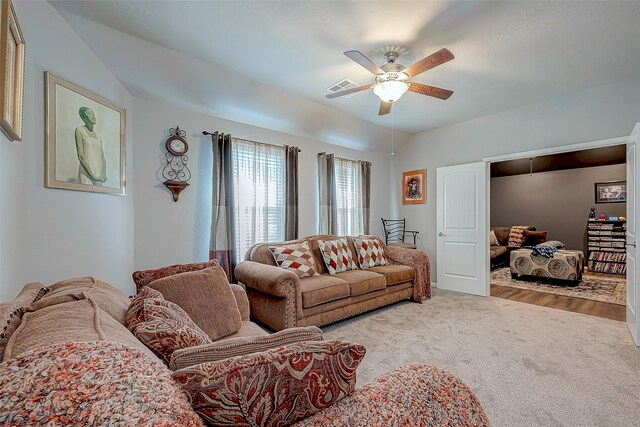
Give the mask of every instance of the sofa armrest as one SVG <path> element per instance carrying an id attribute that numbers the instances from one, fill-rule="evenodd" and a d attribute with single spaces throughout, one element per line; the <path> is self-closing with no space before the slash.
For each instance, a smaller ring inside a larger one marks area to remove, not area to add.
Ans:
<path id="1" fill-rule="evenodd" d="M 299 277 L 294 273 L 285 269 L 253 261 L 243 261 L 235 268 L 234 273 L 237 280 L 246 286 L 266 294 L 283 298 L 289 296 L 292 289 L 299 292 Z"/>
<path id="2" fill-rule="evenodd" d="M 235 284 L 230 284 L 232 290 L 241 315 L 241 321 L 248 321 L 250 317 L 250 307 L 248 298 L 244 289 L 242 286 Z"/>
<path id="3" fill-rule="evenodd" d="M 292 344 L 313 341 L 324 341 L 323 335 L 320 329 L 314 326 L 308 327 L 294 327 L 266 336 L 242 337 L 223 339 L 210 343 L 177 350 L 173 352 L 169 366 L 173 371 L 207 362 L 213 362 L 229 358 L 265 351 Z"/>
<path id="4" fill-rule="evenodd" d="M 431 426 L 443 424 L 443 419 L 454 425 L 459 421 L 466 426 L 488 427 L 490 423 L 480 403 L 474 394 L 460 379 L 445 371 L 429 365 L 407 365 L 387 373 L 359 389 L 353 394 L 314 415 L 294 425 L 300 427 L 339 425 L 354 427 L 366 427 L 374 425 L 385 426 Z"/>

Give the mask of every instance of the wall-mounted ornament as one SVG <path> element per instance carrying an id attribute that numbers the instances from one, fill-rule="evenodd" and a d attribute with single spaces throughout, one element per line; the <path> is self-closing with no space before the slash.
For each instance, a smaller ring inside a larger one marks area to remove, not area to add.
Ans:
<path id="1" fill-rule="evenodd" d="M 165 179 L 164 185 L 171 191 L 174 202 L 177 202 L 181 191 L 189 185 L 188 182 L 191 177 L 191 173 L 187 166 L 188 157 L 186 154 L 188 150 L 188 144 L 186 140 L 186 132 L 178 127 L 169 129 L 170 135 L 165 144 L 167 152 L 165 156 L 167 163 L 163 169 L 162 174 Z"/>

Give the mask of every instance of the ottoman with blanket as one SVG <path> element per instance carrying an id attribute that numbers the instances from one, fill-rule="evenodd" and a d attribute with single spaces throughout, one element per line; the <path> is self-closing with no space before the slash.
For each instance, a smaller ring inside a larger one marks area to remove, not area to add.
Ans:
<path id="1" fill-rule="evenodd" d="M 522 248 L 511 251 L 510 256 L 510 270 L 513 278 L 520 276 L 530 276 L 543 277 L 561 280 L 577 282 L 581 280 L 584 267 L 584 255 L 582 251 L 572 250 L 558 250 L 549 257 L 541 254 L 537 254 L 533 249 Z"/>

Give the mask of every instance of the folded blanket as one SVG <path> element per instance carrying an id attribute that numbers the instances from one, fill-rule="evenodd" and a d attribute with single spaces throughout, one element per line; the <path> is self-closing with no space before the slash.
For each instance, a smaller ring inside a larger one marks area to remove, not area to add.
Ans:
<path id="1" fill-rule="evenodd" d="M 534 255 L 542 256 L 548 258 L 553 258 L 554 254 L 560 249 L 566 247 L 563 243 L 559 241 L 547 241 L 547 242 L 537 245 L 531 248 Z"/>

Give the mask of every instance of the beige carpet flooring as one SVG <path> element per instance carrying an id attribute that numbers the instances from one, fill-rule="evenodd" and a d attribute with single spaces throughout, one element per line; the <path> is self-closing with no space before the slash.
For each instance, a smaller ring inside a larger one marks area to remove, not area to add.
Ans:
<path id="1" fill-rule="evenodd" d="M 640 426 L 640 350 L 633 344 L 626 323 L 492 297 L 475 297 L 435 289 L 433 298 L 423 304 L 403 302 L 322 328 L 328 339 L 350 340 L 366 345 L 367 353 L 358 371 L 358 385 L 363 385 L 382 373 L 406 363 L 422 363 L 435 365 L 456 374 L 476 393 L 494 427 L 509 426 Z"/>

